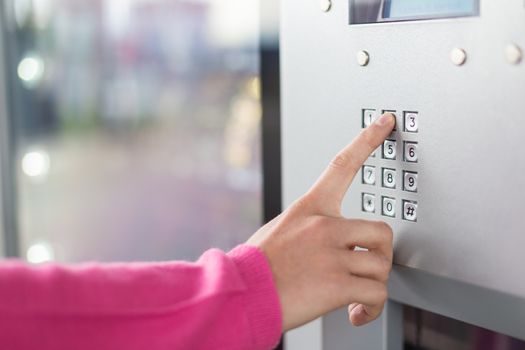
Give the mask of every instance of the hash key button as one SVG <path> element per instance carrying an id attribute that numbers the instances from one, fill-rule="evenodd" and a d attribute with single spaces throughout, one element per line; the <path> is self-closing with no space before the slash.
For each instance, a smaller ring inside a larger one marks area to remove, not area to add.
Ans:
<path id="1" fill-rule="evenodd" d="M 408 221 L 415 222 L 417 221 L 417 202 L 410 201 L 404 200 L 403 203 L 403 219 Z"/>

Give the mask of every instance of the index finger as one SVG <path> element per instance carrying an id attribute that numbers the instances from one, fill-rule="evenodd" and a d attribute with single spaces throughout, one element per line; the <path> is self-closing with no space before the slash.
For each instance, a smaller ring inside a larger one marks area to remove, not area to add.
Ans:
<path id="1" fill-rule="evenodd" d="M 379 147 L 392 131 L 395 124 L 395 119 L 394 115 L 390 113 L 386 113 L 364 130 L 330 162 L 330 164 L 310 190 L 310 195 L 314 196 L 318 207 L 328 215 L 339 215 L 341 202 L 356 174 L 363 164 L 373 151 Z"/>

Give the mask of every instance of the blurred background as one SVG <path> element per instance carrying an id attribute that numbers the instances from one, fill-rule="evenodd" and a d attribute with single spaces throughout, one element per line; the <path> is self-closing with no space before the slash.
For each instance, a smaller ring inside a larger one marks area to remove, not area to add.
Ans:
<path id="1" fill-rule="evenodd" d="M 18 253 L 30 261 L 141 260 L 194 259 L 211 246 L 228 249 L 246 240 L 263 223 L 261 136 L 260 36 L 270 43 L 277 34 L 277 21 L 261 29 L 259 0 L 7 0 L 2 2 L 2 21 L 12 164 L 15 168 L 13 198 L 9 206 L 15 206 Z"/>

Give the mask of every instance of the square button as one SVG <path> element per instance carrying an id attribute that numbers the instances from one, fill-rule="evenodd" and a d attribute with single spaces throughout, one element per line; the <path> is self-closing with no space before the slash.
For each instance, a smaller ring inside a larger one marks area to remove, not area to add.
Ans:
<path id="1" fill-rule="evenodd" d="M 395 118 L 396 122 L 394 126 L 393 131 L 397 131 L 397 120 L 396 111 L 392 110 L 382 110 L 382 114 L 389 113 L 393 114 Z"/>
<path id="2" fill-rule="evenodd" d="M 375 109 L 363 109 L 362 112 L 362 127 L 365 128 L 371 125 L 377 118 L 377 113 Z"/>
<path id="3" fill-rule="evenodd" d="M 383 168 L 382 185 L 383 187 L 388 188 L 395 189 L 396 187 L 396 171 L 395 169 Z"/>
<path id="4" fill-rule="evenodd" d="M 403 188 L 405 191 L 412 192 L 417 192 L 418 185 L 417 180 L 419 175 L 415 172 L 404 171 L 403 182 Z"/>
<path id="5" fill-rule="evenodd" d="M 362 183 L 364 184 L 371 185 L 375 185 L 376 181 L 376 170 L 374 166 L 365 165 L 362 169 Z"/>
<path id="6" fill-rule="evenodd" d="M 417 133 L 418 131 L 418 113 L 416 112 L 404 112 L 404 130 L 407 132 Z"/>
<path id="7" fill-rule="evenodd" d="M 403 219 L 409 221 L 416 222 L 417 220 L 417 202 L 404 200 L 403 203 Z"/>
<path id="8" fill-rule="evenodd" d="M 375 213 L 375 195 L 367 193 L 363 193 L 362 198 L 362 209 L 364 212 L 371 213 Z"/>
<path id="9" fill-rule="evenodd" d="M 404 142 L 404 159 L 406 162 L 410 162 L 414 163 L 418 161 L 418 155 L 417 150 L 418 144 L 415 142 Z"/>
<path id="10" fill-rule="evenodd" d="M 395 160 L 396 158 L 396 153 L 397 155 L 396 148 L 397 144 L 396 141 L 392 140 L 385 140 L 383 146 L 383 158 L 386 159 Z"/>
<path id="11" fill-rule="evenodd" d="M 395 218 L 395 213 L 396 201 L 394 198 L 386 197 L 382 197 L 382 214 L 385 216 L 391 217 Z"/>

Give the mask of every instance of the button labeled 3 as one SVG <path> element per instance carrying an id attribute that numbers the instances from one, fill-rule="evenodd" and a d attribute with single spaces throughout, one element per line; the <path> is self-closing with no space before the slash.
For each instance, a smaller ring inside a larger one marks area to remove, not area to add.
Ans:
<path id="1" fill-rule="evenodd" d="M 375 195 L 366 193 L 363 193 L 362 200 L 362 210 L 365 212 L 371 213 L 375 213 Z"/>
<path id="2" fill-rule="evenodd" d="M 383 158 L 388 159 L 395 160 L 396 158 L 396 141 L 390 140 L 386 140 L 383 145 Z"/>
<path id="3" fill-rule="evenodd" d="M 404 112 L 404 129 L 406 132 L 410 132 L 414 133 L 418 132 L 418 113 L 416 112 Z"/>
<path id="4" fill-rule="evenodd" d="M 391 217 L 395 217 L 395 208 L 396 200 L 393 198 L 387 197 L 383 197 L 382 200 L 382 214 L 385 216 Z"/>
<path id="5" fill-rule="evenodd" d="M 409 221 L 416 222 L 417 220 L 417 202 L 408 201 L 404 200 L 406 201 L 403 201 L 403 219 Z"/>
<path id="6" fill-rule="evenodd" d="M 396 172 L 394 169 L 384 168 L 383 169 L 383 176 L 382 183 L 383 187 L 394 189 L 396 186 Z"/>
<path id="7" fill-rule="evenodd" d="M 376 174 L 375 167 L 371 166 L 365 165 L 362 170 L 362 180 L 363 184 L 371 185 L 375 185 L 376 181 Z"/>

